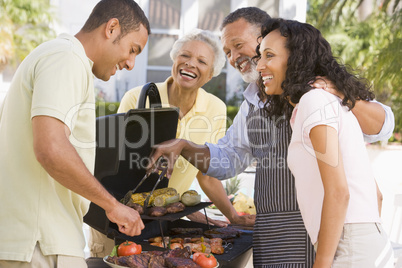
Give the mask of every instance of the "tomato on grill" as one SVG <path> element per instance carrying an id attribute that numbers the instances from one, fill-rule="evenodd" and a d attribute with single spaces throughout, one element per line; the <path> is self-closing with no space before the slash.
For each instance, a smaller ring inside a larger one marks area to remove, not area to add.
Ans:
<path id="1" fill-rule="evenodd" d="M 139 254 L 142 252 L 142 246 L 131 241 L 126 241 L 119 245 L 117 252 L 118 256 L 125 256 Z"/>
<path id="2" fill-rule="evenodd" d="M 211 254 L 199 252 L 193 254 L 193 261 L 203 268 L 213 268 L 217 266 L 217 261 L 215 257 Z"/>

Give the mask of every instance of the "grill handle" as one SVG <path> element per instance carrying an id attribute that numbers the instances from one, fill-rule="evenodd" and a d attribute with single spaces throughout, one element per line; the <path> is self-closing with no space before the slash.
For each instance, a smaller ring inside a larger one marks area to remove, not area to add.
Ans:
<path id="1" fill-rule="evenodd" d="M 139 100 L 138 98 L 137 108 L 145 108 L 146 104 L 147 96 L 149 99 L 150 107 L 153 108 L 160 108 L 162 107 L 160 95 L 157 86 L 153 83 L 151 82 L 144 85 L 140 93 Z"/>

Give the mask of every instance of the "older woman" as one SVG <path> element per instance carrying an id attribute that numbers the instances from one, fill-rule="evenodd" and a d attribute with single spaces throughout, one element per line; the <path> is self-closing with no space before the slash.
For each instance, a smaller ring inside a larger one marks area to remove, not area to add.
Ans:
<path id="1" fill-rule="evenodd" d="M 176 41 L 173 46 L 170 54 L 173 64 L 170 76 L 164 82 L 156 83 L 161 97 L 162 105 L 178 107 L 180 111 L 177 133 L 177 138 L 190 140 L 197 144 L 202 144 L 206 142 L 215 143 L 219 139 L 224 136 L 226 128 L 226 106 L 220 99 L 200 88 L 215 76 L 219 75 L 225 63 L 225 56 L 218 38 L 208 31 L 195 29 Z M 232 223 L 245 224 L 250 224 L 254 223 L 253 216 L 239 216 L 231 204 L 220 181 L 212 177 L 204 175 L 182 157 L 176 163 L 169 181 L 169 187 L 173 187 L 180 193 L 188 190 L 196 176 L 202 189 L 210 199 Z M 91 229 L 91 238 L 89 244 L 92 256 L 100 257 L 109 254 L 114 246 L 113 241 L 96 231 Z M 142 85 L 127 92 L 122 99 L 118 112 L 125 112 L 136 107 Z M 205 216 L 199 212 L 188 216 L 191 220 L 205 222 Z M 210 219 L 209 221 L 218 226 L 226 226 L 227 223 Z"/>

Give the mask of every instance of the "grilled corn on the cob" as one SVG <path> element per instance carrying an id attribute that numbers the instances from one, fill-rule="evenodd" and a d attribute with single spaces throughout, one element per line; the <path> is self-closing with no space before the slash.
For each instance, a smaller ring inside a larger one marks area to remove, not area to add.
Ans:
<path id="1" fill-rule="evenodd" d="M 151 205 L 154 204 L 155 197 L 163 195 L 165 196 L 163 200 L 164 201 L 166 200 L 164 199 L 177 195 L 177 193 L 176 189 L 168 187 L 167 188 L 155 189 L 152 195 L 149 200 L 149 203 L 147 203 Z M 142 193 L 135 193 L 131 196 L 132 202 L 144 206 L 144 204 L 145 200 L 150 193 L 151 192 L 144 192 Z"/>
<path id="2" fill-rule="evenodd" d="M 138 204 L 142 206 L 144 206 L 144 204 L 146 197 L 151 193 L 147 192 L 142 192 L 144 193 L 136 193 L 132 194 L 131 198 L 132 202 Z"/>
<path id="3" fill-rule="evenodd" d="M 185 192 L 184 192 L 181 197 L 181 201 L 184 205 L 189 206 L 193 206 L 198 205 L 201 201 L 201 195 L 199 195 L 197 191 L 193 190 L 189 190 Z"/>
<path id="4" fill-rule="evenodd" d="M 172 203 L 179 202 L 180 200 L 180 196 L 179 194 L 173 195 L 166 193 L 168 194 L 163 194 L 155 197 L 153 201 L 153 205 L 156 206 L 165 206 Z"/>

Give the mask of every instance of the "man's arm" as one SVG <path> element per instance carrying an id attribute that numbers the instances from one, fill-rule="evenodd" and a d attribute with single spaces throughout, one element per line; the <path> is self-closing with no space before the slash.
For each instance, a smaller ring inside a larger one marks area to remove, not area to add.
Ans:
<path id="1" fill-rule="evenodd" d="M 211 219 L 211 218 L 205 215 L 200 211 L 197 211 L 193 213 L 186 216 L 190 221 L 198 222 L 200 223 L 212 225 L 219 227 L 227 227 L 228 224 L 229 223 L 224 221 Z M 208 223 L 207 221 L 208 218 Z"/>
<path id="2" fill-rule="evenodd" d="M 151 171 L 157 168 L 158 159 L 161 157 L 165 158 L 168 162 L 167 176 L 169 179 L 173 171 L 174 165 L 180 155 L 181 155 L 201 172 L 206 173 L 208 169 L 210 160 L 210 153 L 209 148 L 205 145 L 199 145 L 187 140 L 181 139 L 173 139 L 161 143 L 154 146 L 150 157 L 148 166 L 146 167 L 147 171 Z"/>
<path id="3" fill-rule="evenodd" d="M 358 121 L 363 133 L 367 135 L 376 135 L 380 133 L 384 124 L 385 120 L 385 112 L 383 108 L 380 104 L 373 102 L 358 100 L 355 104 L 354 108 L 351 110 L 355 116 Z"/>
<path id="4" fill-rule="evenodd" d="M 236 224 L 247 225 L 252 226 L 255 222 L 255 215 L 251 215 L 239 216 L 231 203 L 221 182 L 217 179 L 203 174 L 200 171 L 197 175 L 198 182 L 204 192 L 209 198 L 217 207 L 228 219 L 231 223 Z"/>
<path id="5" fill-rule="evenodd" d="M 231 178 L 244 171 L 253 160 L 251 149 L 248 139 L 246 122 L 249 109 L 248 101 L 243 101 L 239 111 L 236 116 L 232 124 L 226 132 L 225 136 L 219 139 L 217 144 L 208 143 L 204 145 L 198 145 L 185 140 L 172 140 L 159 144 L 155 146 L 150 158 L 150 163 L 146 170 L 152 170 L 157 159 L 162 156 L 168 159 L 169 164 L 168 177 L 172 171 L 174 163 L 183 151 L 182 156 L 203 173 L 210 175 L 221 180 Z"/>
<path id="6" fill-rule="evenodd" d="M 119 226 L 119 231 L 130 236 L 139 235 L 144 226 L 138 212 L 118 202 L 99 182 L 90 172 L 86 167 L 82 160 L 68 139 L 70 132 L 69 128 L 62 122 L 52 117 L 46 116 L 35 116 L 32 120 L 32 124 L 34 143 L 34 151 L 38 161 L 52 178 L 67 188 L 91 201 L 104 209 L 108 218 Z"/>
<path id="7" fill-rule="evenodd" d="M 367 142 L 372 142 L 385 139 L 389 139 L 392 134 L 394 127 L 394 117 L 391 109 L 386 106 L 374 101 L 357 100 L 353 109 L 351 110 L 356 117 L 363 132 L 366 136 Z M 330 81 L 322 77 L 317 77 L 317 80 L 313 83 L 313 87 L 322 88 L 330 93 L 335 95 L 341 99 L 343 99 L 344 95 L 338 91 L 334 84 Z M 373 137 L 367 137 L 371 135 L 380 135 Z"/>

